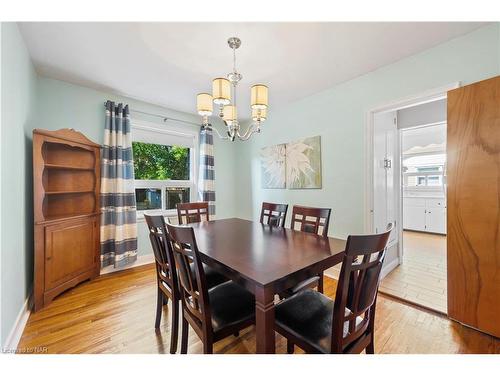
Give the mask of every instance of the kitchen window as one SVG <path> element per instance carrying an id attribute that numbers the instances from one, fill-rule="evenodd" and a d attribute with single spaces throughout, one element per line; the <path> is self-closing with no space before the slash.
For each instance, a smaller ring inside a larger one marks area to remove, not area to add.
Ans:
<path id="1" fill-rule="evenodd" d="M 442 187 L 444 183 L 445 167 L 446 158 L 445 154 L 439 154 L 435 155 L 413 156 L 403 161 L 403 180 L 404 186 L 410 188 L 433 187 Z"/>

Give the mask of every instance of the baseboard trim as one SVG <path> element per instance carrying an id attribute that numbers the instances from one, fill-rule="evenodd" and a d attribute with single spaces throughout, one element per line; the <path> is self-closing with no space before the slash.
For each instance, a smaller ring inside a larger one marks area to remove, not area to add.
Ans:
<path id="1" fill-rule="evenodd" d="M 399 265 L 399 258 L 397 258 L 384 266 L 381 271 L 381 275 L 380 280 L 382 280 L 393 270 Z"/>
<path id="2" fill-rule="evenodd" d="M 381 280 L 399 265 L 399 259 L 397 258 L 392 261 L 383 267 L 381 273 Z M 324 271 L 324 275 L 336 280 L 338 280 L 340 272 L 340 267 L 336 266 L 328 269 Z"/>
<path id="3" fill-rule="evenodd" d="M 335 267 L 332 267 L 324 271 L 324 275 L 333 279 L 338 280 L 339 276 L 340 269 L 337 270 Z"/>
<path id="4" fill-rule="evenodd" d="M 25 301 L 22 307 L 19 312 L 14 324 L 7 338 L 4 346 L 2 349 L 4 353 L 13 353 L 17 350 L 18 346 L 31 312 L 33 306 L 33 302 L 32 293 L 30 292 L 28 297 Z"/>
<path id="5" fill-rule="evenodd" d="M 121 271 L 132 268 L 138 267 L 143 265 L 150 264 L 155 262 L 154 255 L 152 254 L 146 254 L 148 255 L 143 255 L 138 257 L 136 261 L 132 263 L 122 267 L 117 267 L 116 269 L 113 265 L 107 266 L 105 267 L 100 270 L 100 275 L 104 275 L 107 274 Z"/>
<path id="6" fill-rule="evenodd" d="M 387 298 L 392 299 L 400 303 L 428 312 L 447 318 L 449 318 L 447 314 L 448 313 L 435 309 L 431 307 L 420 304 L 409 300 L 392 294 L 388 292 L 384 291 L 379 288 L 379 294 L 380 294 Z"/>

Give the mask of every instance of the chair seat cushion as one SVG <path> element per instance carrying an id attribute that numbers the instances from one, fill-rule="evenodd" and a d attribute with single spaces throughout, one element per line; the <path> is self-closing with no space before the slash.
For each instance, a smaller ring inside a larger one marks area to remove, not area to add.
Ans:
<path id="1" fill-rule="evenodd" d="M 212 268 L 205 264 L 203 264 L 203 267 L 207 284 L 207 288 L 209 289 L 214 287 L 229 280 L 228 278 L 216 271 Z M 195 276 L 194 264 L 195 263 L 191 263 L 190 265 L 191 271 Z M 193 278 L 196 279 L 196 277 Z"/>
<path id="2" fill-rule="evenodd" d="M 214 333 L 229 326 L 241 323 L 253 317 L 255 313 L 255 302 L 254 295 L 230 280 L 209 290 L 209 296 L 212 319 L 212 324 Z"/>
<path id="3" fill-rule="evenodd" d="M 289 332 L 298 338 L 306 342 L 320 352 L 327 353 L 331 353 L 332 321 L 333 317 L 334 301 L 326 296 L 316 291 L 310 289 L 302 291 L 283 301 L 276 306 L 275 311 L 276 324 L 281 328 Z M 344 325 L 344 337 L 348 332 L 348 321 Z M 363 320 L 359 317 L 355 320 L 358 326 Z M 351 313 L 347 308 L 345 314 Z"/>

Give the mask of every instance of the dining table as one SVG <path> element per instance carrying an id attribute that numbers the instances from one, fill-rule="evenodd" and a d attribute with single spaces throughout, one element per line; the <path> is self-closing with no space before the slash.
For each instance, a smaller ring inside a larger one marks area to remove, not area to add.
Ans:
<path id="1" fill-rule="evenodd" d="M 194 230 L 202 262 L 208 265 L 254 294 L 255 300 L 256 353 L 275 353 L 275 334 L 274 330 L 275 308 L 275 295 L 333 266 L 342 262 L 346 241 L 342 239 L 327 237 L 280 227 L 272 226 L 237 218 L 230 218 L 189 224 Z"/>

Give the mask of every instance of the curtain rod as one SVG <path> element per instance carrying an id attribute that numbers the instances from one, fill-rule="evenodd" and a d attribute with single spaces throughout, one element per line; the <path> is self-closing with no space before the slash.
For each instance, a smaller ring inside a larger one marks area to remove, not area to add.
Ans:
<path id="1" fill-rule="evenodd" d="M 130 112 L 133 112 L 142 114 L 155 117 L 160 118 L 165 122 L 169 120 L 171 121 L 175 121 L 184 123 L 197 126 L 201 126 L 201 124 L 196 123 L 185 120 L 169 117 L 163 115 L 155 114 L 137 110 L 131 109 L 130 108 Z M 103 106 L 106 107 L 106 101 Z"/>

